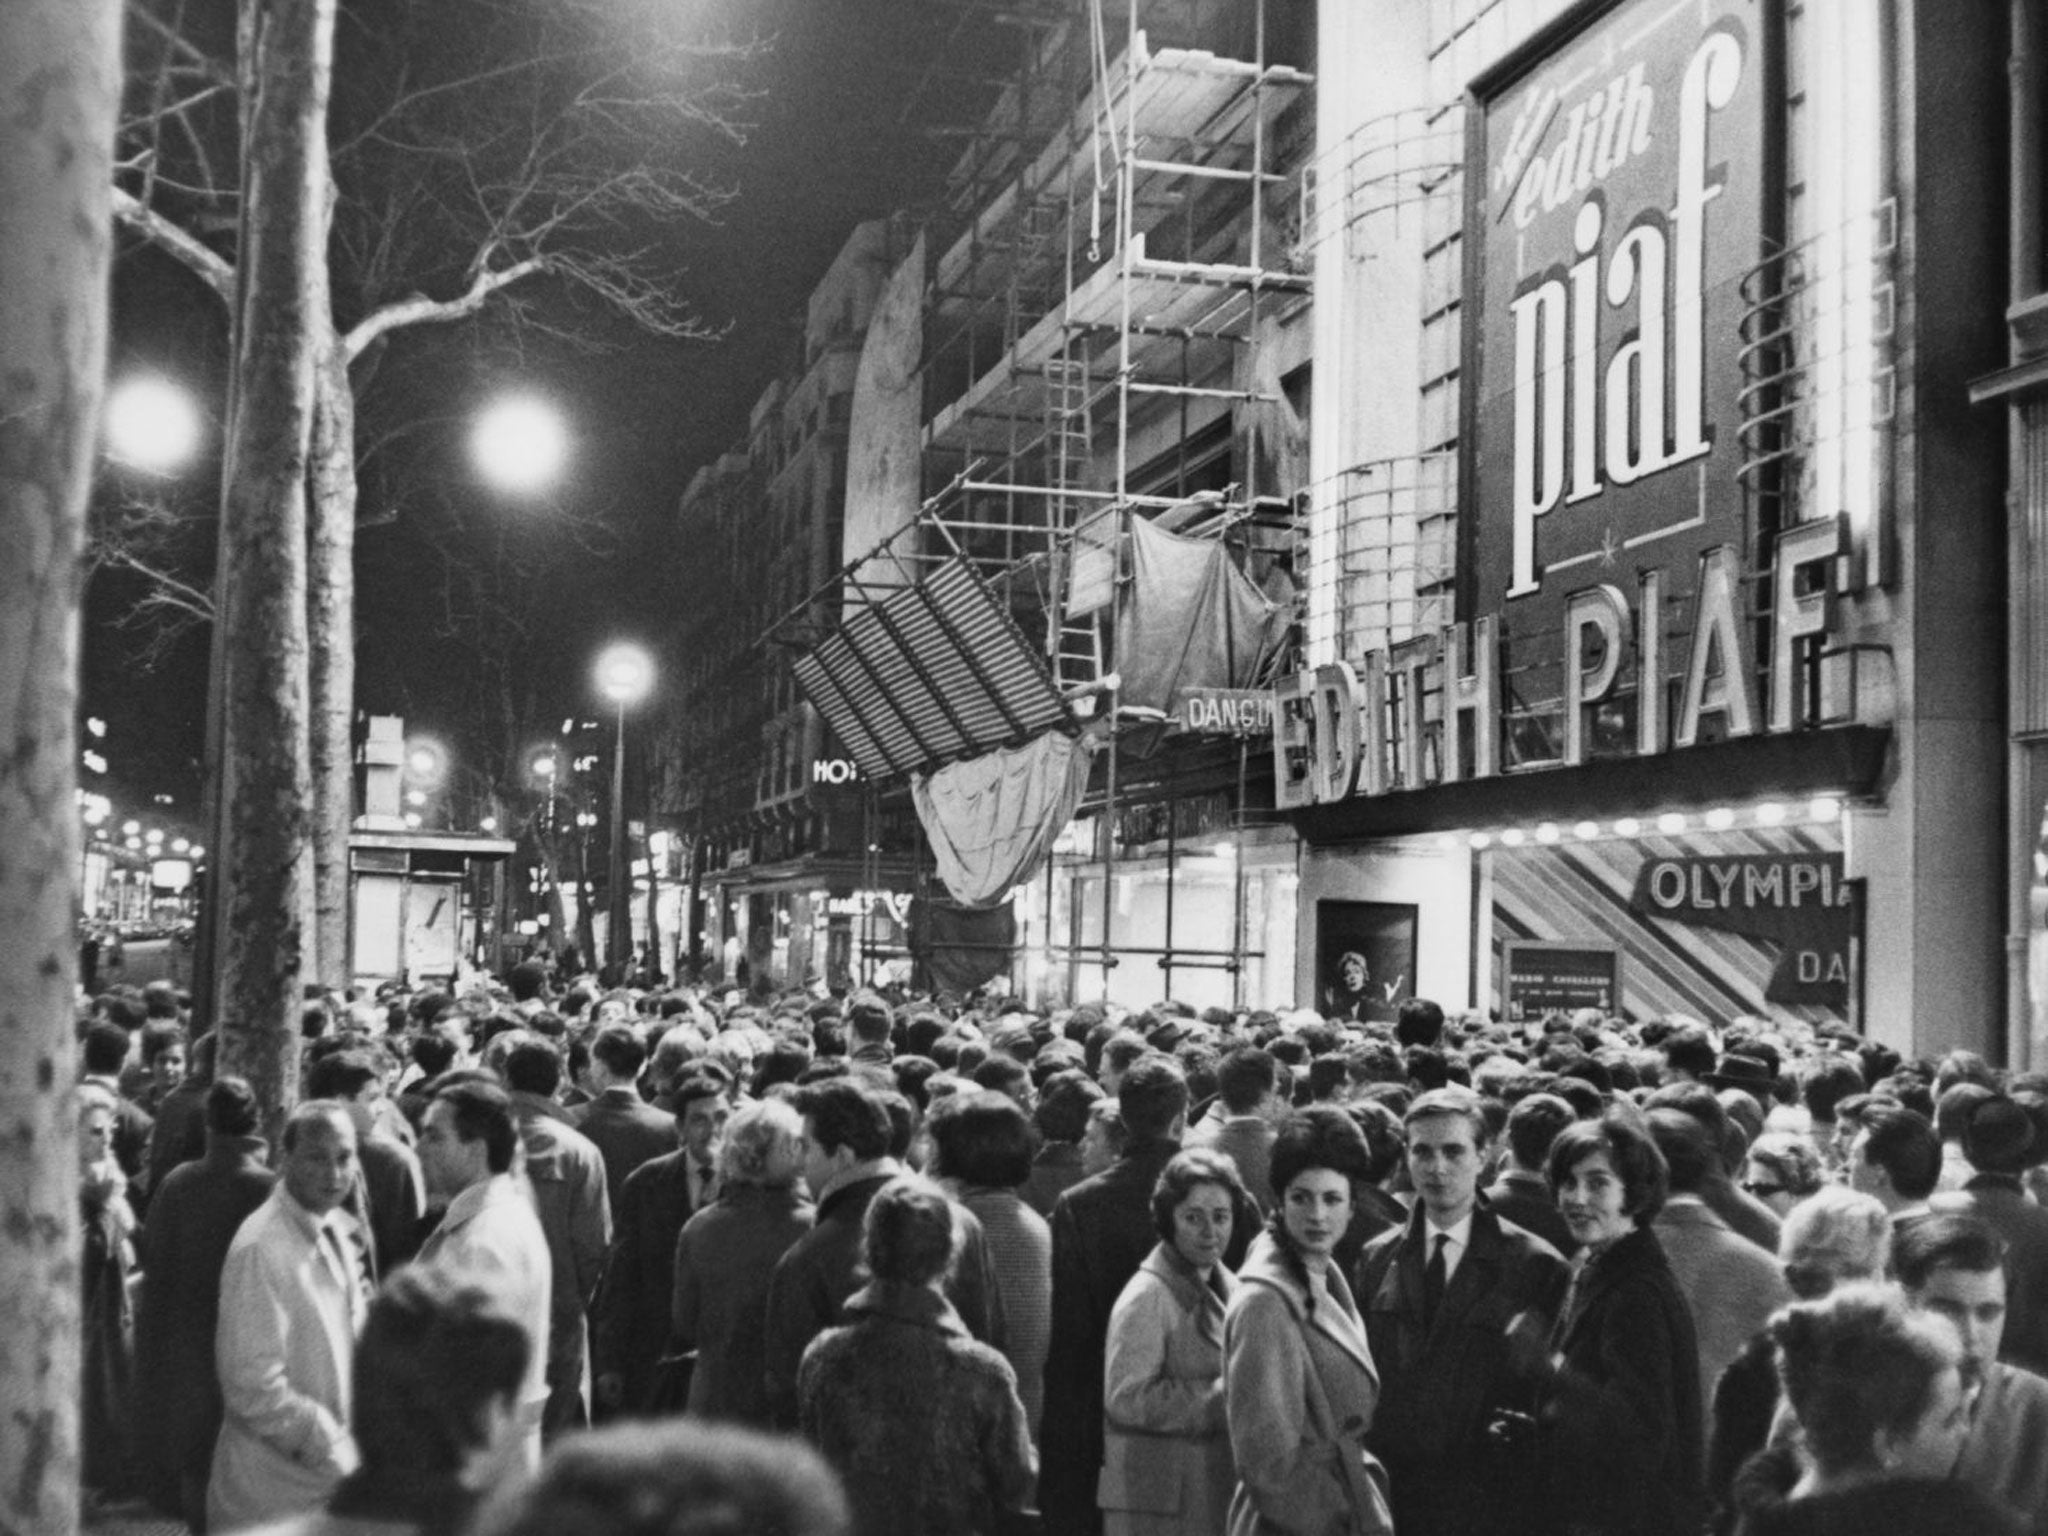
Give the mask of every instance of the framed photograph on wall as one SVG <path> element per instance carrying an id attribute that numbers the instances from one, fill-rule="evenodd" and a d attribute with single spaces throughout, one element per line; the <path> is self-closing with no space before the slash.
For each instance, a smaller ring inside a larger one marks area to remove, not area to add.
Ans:
<path id="1" fill-rule="evenodd" d="M 1313 1005 L 1326 1016 L 1365 1021 L 1391 1022 L 1397 1017 L 1400 1001 L 1414 995 L 1417 961 L 1417 905 L 1322 899 L 1317 904 L 1317 991 Z"/>

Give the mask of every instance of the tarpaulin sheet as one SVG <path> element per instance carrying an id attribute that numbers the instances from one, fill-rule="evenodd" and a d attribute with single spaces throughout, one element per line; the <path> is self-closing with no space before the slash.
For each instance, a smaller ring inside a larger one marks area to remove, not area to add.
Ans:
<path id="1" fill-rule="evenodd" d="M 912 797 L 935 857 L 938 874 L 953 898 L 967 907 L 986 907 L 1005 899 L 1012 888 L 1028 879 L 1074 814 L 1087 783 L 1093 740 L 1051 732 L 1019 747 L 1000 750 L 948 765 L 928 776 L 911 777 Z"/>
<path id="2" fill-rule="evenodd" d="M 965 994 L 1008 970 L 1015 947 L 1017 927 L 1012 903 L 1007 900 L 993 907 L 967 908 L 935 898 L 912 904 L 912 948 L 929 969 L 935 987 L 942 993 Z"/>
<path id="3" fill-rule="evenodd" d="M 1229 552 L 1216 539 L 1181 537 L 1156 528 L 1142 518 L 1131 519 L 1132 586 L 1124 604 L 1115 652 L 1123 705 L 1173 712 L 1181 688 L 1253 688 L 1268 682 L 1291 620 L 1287 610 L 1274 604 L 1233 564 Z"/>

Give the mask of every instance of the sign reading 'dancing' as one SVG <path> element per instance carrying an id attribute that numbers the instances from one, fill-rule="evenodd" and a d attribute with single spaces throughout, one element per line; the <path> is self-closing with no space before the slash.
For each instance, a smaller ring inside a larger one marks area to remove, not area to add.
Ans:
<path id="1" fill-rule="evenodd" d="M 1764 173 L 1764 0 L 1623 0 L 1534 64 L 1505 76 L 1472 103 L 1473 147 L 1467 172 L 1463 472 L 1465 623 L 1284 680 L 1275 689 L 1276 798 L 1282 807 L 1625 753 L 1646 754 L 1812 723 L 1832 711 L 1813 695 L 1811 658 L 1831 631 L 1841 529 L 1833 520 L 1793 526 L 1775 538 L 1767 567 L 1748 568 L 1757 545 L 1737 476 L 1743 274 L 1761 259 Z M 1754 577 L 1770 595 L 1768 699 L 1756 695 Z"/>

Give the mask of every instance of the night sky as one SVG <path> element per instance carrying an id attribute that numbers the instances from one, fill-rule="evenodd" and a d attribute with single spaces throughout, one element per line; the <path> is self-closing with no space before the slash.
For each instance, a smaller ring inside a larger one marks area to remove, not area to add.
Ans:
<path id="1" fill-rule="evenodd" d="M 657 578 L 676 501 L 694 469 L 739 439 L 757 394 L 796 355 L 804 298 L 857 221 L 931 199 L 960 142 L 927 129 L 976 120 L 989 90 L 974 80 L 1008 68 L 1019 42 L 1015 29 L 981 20 L 956 33 L 963 9 L 944 0 L 748 0 L 740 7 L 774 43 L 754 78 L 761 91 L 744 147 L 709 155 L 738 193 L 717 227 L 669 230 L 665 248 L 706 320 L 728 330 L 715 344 L 650 340 L 542 289 L 531 293 L 541 313 L 602 343 L 599 351 L 483 325 L 400 332 L 361 390 L 358 709 L 393 713 L 481 758 L 474 694 L 479 647 L 508 662 L 538 717 L 552 722 L 589 705 L 588 661 L 609 636 L 656 637 L 668 622 Z M 114 789 L 135 804 L 162 793 L 197 811 L 208 646 L 201 626 L 150 648 L 147 629 L 123 624 L 146 589 L 137 576 L 102 569 L 86 590 L 82 710 L 106 720 Z M 143 367 L 166 372 L 217 402 L 226 372 L 222 306 L 172 262 L 124 237 L 116 279 L 112 376 Z M 562 487 L 524 504 L 481 488 L 464 459 L 459 404 L 510 383 L 541 390 L 563 407 L 574 433 L 573 463 Z M 101 477 L 98 517 L 131 498 L 158 502 L 182 519 L 166 562 L 201 585 L 211 565 L 217 463 L 165 487 L 114 470 Z M 480 583 L 493 587 L 516 626 L 469 623 L 465 603 Z M 349 67 L 349 6 L 343 6 L 342 69 Z M 950 40 L 939 80 L 927 73 Z M 655 0 L 684 11 L 703 0 Z M 509 569 L 509 594 L 492 578 Z"/>

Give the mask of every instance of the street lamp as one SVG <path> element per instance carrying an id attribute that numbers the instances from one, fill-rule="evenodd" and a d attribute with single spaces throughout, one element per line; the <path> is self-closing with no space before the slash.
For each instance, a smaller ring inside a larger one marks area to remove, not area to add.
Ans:
<path id="1" fill-rule="evenodd" d="M 545 487 L 556 478 L 567 455 L 568 441 L 562 418 L 551 405 L 534 396 L 512 396 L 494 403 L 479 417 L 471 434 L 471 454 L 477 470 L 498 489 L 515 493 L 531 492 Z"/>
<path id="2" fill-rule="evenodd" d="M 169 474 L 182 467 L 196 451 L 201 433 L 199 413 L 190 394 L 161 375 L 132 376 L 114 388 L 106 404 L 106 439 L 111 456 L 132 468 L 151 474 Z"/>
<path id="3" fill-rule="evenodd" d="M 597 658 L 596 677 L 599 691 L 616 706 L 617 727 L 614 752 L 609 865 L 609 916 L 607 942 L 608 959 L 622 970 L 631 953 L 630 894 L 626 871 L 624 805 L 624 727 L 627 707 L 644 699 L 653 682 L 654 664 L 646 651 L 627 642 L 610 646 Z"/>

